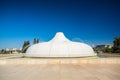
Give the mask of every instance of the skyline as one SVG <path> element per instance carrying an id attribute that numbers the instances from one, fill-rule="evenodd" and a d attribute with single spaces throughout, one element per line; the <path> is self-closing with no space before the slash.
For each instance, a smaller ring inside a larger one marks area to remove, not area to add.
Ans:
<path id="1" fill-rule="evenodd" d="M 0 49 L 8 48 L 12 48 L 16 47 L 17 48 L 21 48 L 24 42 L 24 41 L 28 40 L 32 43 L 33 43 L 33 39 L 36 38 L 40 39 L 40 42 L 47 41 L 48 41 L 53 38 L 56 32 L 63 32 L 65 36 L 69 39 L 73 41 L 81 41 L 90 45 L 105 44 L 113 44 L 114 37 L 116 36 L 120 36 L 120 1 L 118 0 L 68 0 L 21 0 L 1 0 L 0 3 L 0 25 L 1 29 L 0 34 Z"/>

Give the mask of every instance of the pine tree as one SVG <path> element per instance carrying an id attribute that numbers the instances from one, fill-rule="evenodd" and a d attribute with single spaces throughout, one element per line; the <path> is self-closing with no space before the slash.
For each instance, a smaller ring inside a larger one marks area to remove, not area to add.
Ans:
<path id="1" fill-rule="evenodd" d="M 24 41 L 23 48 L 22 46 L 22 51 L 24 54 L 30 45 L 30 42 L 28 41 Z"/>
<path id="2" fill-rule="evenodd" d="M 39 43 L 39 39 L 35 38 L 34 39 L 33 45 L 34 44 L 35 44 Z"/>
<path id="3" fill-rule="evenodd" d="M 120 37 L 115 37 L 114 41 L 112 42 L 114 43 L 113 48 L 113 52 L 118 53 L 120 53 Z"/>

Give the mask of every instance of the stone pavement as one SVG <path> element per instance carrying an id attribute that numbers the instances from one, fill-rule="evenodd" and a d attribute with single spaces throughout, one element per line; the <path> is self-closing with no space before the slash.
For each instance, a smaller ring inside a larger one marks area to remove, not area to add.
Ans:
<path id="1" fill-rule="evenodd" d="M 77 65 L 71 64 L 7 64 L 3 65 L 0 65 L 0 80 L 120 80 L 120 64 L 81 64 Z"/>

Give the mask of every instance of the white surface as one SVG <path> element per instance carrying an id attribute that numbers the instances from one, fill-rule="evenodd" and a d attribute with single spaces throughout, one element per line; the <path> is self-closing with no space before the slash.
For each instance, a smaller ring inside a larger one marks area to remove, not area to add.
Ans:
<path id="1" fill-rule="evenodd" d="M 34 57 L 74 57 L 89 56 L 94 56 L 96 55 L 93 50 L 89 45 L 83 43 L 77 42 L 73 42 L 67 39 L 62 32 L 57 32 L 59 33 L 56 33 L 55 37 L 51 40 L 50 41 L 41 43 L 35 44 L 29 47 L 27 51 L 25 56 Z"/>

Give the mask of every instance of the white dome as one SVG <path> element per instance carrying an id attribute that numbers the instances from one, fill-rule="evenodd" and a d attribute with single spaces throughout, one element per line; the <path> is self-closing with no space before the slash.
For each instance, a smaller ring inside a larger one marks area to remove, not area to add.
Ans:
<path id="1" fill-rule="evenodd" d="M 94 56 L 96 55 L 93 50 L 89 45 L 83 43 L 77 42 L 73 42 L 67 39 L 62 32 L 57 32 L 59 33 L 56 33 L 55 37 L 51 40 L 50 41 L 41 43 L 35 44 L 29 47 L 26 52 L 25 56 L 32 57 L 74 57 L 89 56 Z"/>

